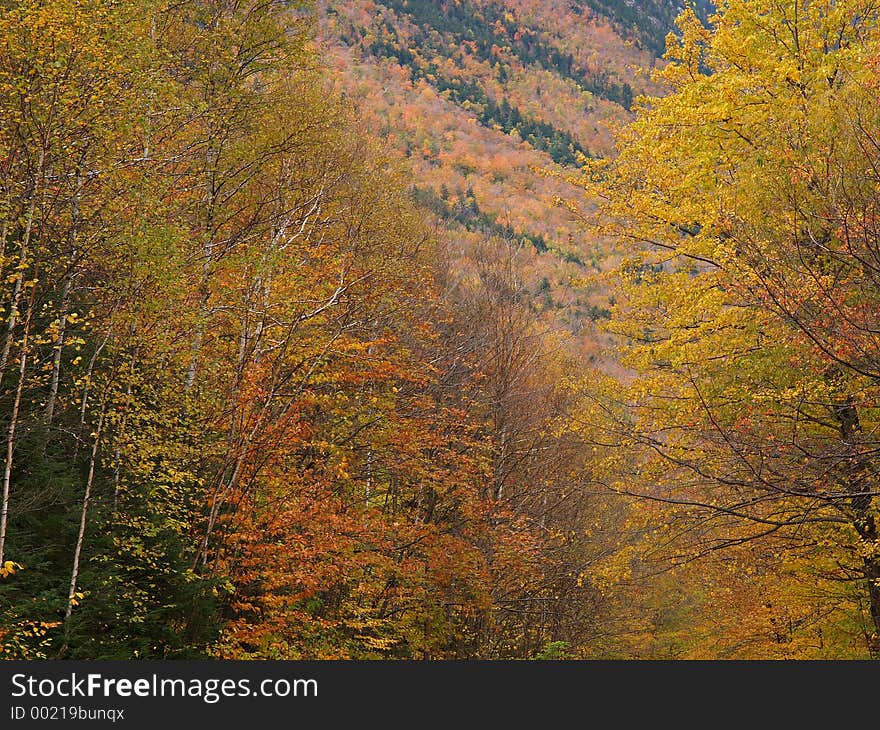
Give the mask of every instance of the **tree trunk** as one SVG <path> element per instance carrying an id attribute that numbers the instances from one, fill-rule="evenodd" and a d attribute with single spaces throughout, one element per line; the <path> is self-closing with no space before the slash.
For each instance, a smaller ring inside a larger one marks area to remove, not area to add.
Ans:
<path id="1" fill-rule="evenodd" d="M 69 299 L 74 277 L 74 270 L 76 259 L 76 249 L 81 223 L 81 213 L 80 200 L 83 184 L 83 173 L 85 161 L 81 158 L 77 172 L 76 189 L 72 203 L 72 223 L 70 229 L 70 247 L 68 257 L 68 267 L 64 275 L 60 311 L 58 339 L 54 349 L 52 372 L 50 383 L 50 390 L 46 410 L 46 424 L 51 424 L 54 414 L 60 380 L 60 373 L 64 342 L 68 320 Z"/>
<path id="2" fill-rule="evenodd" d="M 878 538 L 877 524 L 871 508 L 873 500 L 870 484 L 862 482 L 861 478 L 867 469 L 867 457 L 859 452 L 859 435 L 862 430 L 857 407 L 850 397 L 835 407 L 834 414 L 838 422 L 841 436 L 844 446 L 849 453 L 847 490 L 852 494 L 851 505 L 853 520 L 853 526 L 860 539 L 868 546 L 876 546 Z M 872 555 L 863 558 L 862 570 L 867 584 L 868 609 L 871 622 L 871 633 L 867 637 L 868 650 L 873 658 L 880 658 L 880 559 Z"/>
<path id="3" fill-rule="evenodd" d="M 27 367 L 29 336 L 36 286 L 34 286 L 29 297 L 19 358 L 19 378 L 16 388 L 10 422 L 7 432 L 6 449 L 2 493 L 2 507 L 0 507 L 0 567 L 4 562 L 5 546 L 7 531 L 11 482 L 11 476 L 13 465 L 16 434 Z"/>
<path id="4" fill-rule="evenodd" d="M 68 304 L 70 291 L 72 283 L 72 274 L 65 275 L 62 297 L 58 336 L 53 355 L 52 373 L 50 381 L 50 389 L 45 414 L 47 425 L 52 423 L 59 388 L 61 363 L 63 351 L 65 333 L 68 317 Z"/>
<path id="5" fill-rule="evenodd" d="M 25 274 L 25 269 L 21 268 L 16 279 L 7 322 L 7 331 L 3 347 L 0 353 L 0 383 L 2 381 L 14 337 L 14 328 L 17 323 L 18 308 L 23 287 Z M 45 148 L 40 153 L 37 170 L 34 176 L 34 180 L 30 192 L 30 197 L 24 230 L 19 249 L 19 266 L 23 265 L 29 250 L 30 240 L 33 229 L 33 224 L 36 207 L 36 197 L 37 183 L 41 180 L 45 163 Z M 4 248 L 6 231 L 4 227 Z"/>
<path id="6" fill-rule="evenodd" d="M 101 439 L 104 420 L 105 405 L 102 406 L 92 447 L 89 464 L 89 468 L 81 510 L 79 530 L 75 549 L 64 622 L 64 643 L 60 653 L 66 652 L 70 631 L 70 624 L 76 593 L 81 555 L 87 521 L 87 517 L 95 471 L 96 459 Z"/>

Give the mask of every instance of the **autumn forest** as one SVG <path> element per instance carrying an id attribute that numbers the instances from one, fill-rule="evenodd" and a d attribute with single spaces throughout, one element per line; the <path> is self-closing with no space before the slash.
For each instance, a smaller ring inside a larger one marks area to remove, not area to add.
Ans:
<path id="1" fill-rule="evenodd" d="M 880 659 L 880 6 L 867 0 L 508 0 L 0 0 L 0 659 Z"/>

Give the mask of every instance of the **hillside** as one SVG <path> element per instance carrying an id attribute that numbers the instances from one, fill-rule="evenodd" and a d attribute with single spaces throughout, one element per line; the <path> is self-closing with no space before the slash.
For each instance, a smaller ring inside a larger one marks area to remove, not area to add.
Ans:
<path id="1" fill-rule="evenodd" d="M 14 0 L 0 4 L 0 240 L 0 659 L 475 659 L 880 658 L 880 173 L 880 9 L 866 0 L 729 0 L 706 26 L 707 4 L 678 11 L 659 1 L 417 0 L 277 0 Z"/>
<path id="2" fill-rule="evenodd" d="M 582 227 L 555 201 L 579 198 L 577 190 L 549 174 L 576 168 L 581 157 L 603 156 L 610 150 L 614 127 L 627 120 L 634 97 L 651 86 L 645 70 L 652 68 L 675 13 L 670 3 L 649 3 L 650 11 L 633 12 L 626 4 L 479 0 L 432 2 L 425 0 L 327 2 L 322 9 L 322 37 L 340 89 L 356 102 L 365 126 L 376 131 L 407 158 L 412 174 L 412 198 L 441 220 L 451 246 L 465 259 L 468 246 L 490 235 L 502 238 L 526 249 L 529 262 L 524 271 L 524 286 L 547 321 L 584 336 L 582 344 L 595 357 L 599 338 L 592 324 L 607 314 L 607 303 L 594 276 L 607 267 L 609 250 L 604 242 L 585 239 Z"/>

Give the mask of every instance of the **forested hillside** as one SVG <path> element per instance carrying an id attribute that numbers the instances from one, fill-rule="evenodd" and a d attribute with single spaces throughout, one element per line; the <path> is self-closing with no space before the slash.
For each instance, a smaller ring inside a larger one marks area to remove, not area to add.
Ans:
<path id="1" fill-rule="evenodd" d="M 598 356 L 594 323 L 603 316 L 608 304 L 592 280 L 606 265 L 609 249 L 604 243 L 583 238 L 579 225 L 555 200 L 576 196 L 578 190 L 544 172 L 576 167 L 583 156 L 602 155 L 610 149 L 613 125 L 626 119 L 635 94 L 650 82 L 636 70 L 657 62 L 651 53 L 620 37 L 608 20 L 562 2 L 545 4 L 485 2 L 326 2 L 321 27 L 325 51 L 334 62 L 334 83 L 357 104 L 365 123 L 404 155 L 411 171 L 411 196 L 441 220 L 449 245 L 464 252 L 489 236 L 505 239 L 531 260 L 521 275 L 536 307 L 546 312 L 545 319 L 572 332 L 591 331 L 582 344 Z"/>
<path id="2" fill-rule="evenodd" d="M 877 10 L 867 2 L 730 0 L 717 16 L 707 2 L 685 11 L 661 0 L 419 0 L 290 2 L 254 0 L 10 0 L 0 3 L 0 456 L 0 658 L 280 659 L 865 658 L 880 654 L 880 562 L 877 529 L 877 230 L 880 52 Z"/>
<path id="3" fill-rule="evenodd" d="M 361 131 L 351 106 L 333 94 L 313 46 L 313 11 L 281 3 L 52 1 L 3 9 L 2 104 L 4 323 L 1 360 L 5 471 L 0 539 L 2 640 L 6 657 L 359 657 L 534 656 L 554 648 L 553 638 L 597 631 L 589 596 L 576 571 L 593 550 L 581 529 L 591 505 L 575 496 L 574 474 L 587 455 L 559 419 L 569 358 L 521 297 L 520 247 L 489 238 L 472 251 L 474 281 L 465 283 L 412 197 L 405 170 L 379 142 Z M 481 217 L 472 199 L 466 216 Z"/>

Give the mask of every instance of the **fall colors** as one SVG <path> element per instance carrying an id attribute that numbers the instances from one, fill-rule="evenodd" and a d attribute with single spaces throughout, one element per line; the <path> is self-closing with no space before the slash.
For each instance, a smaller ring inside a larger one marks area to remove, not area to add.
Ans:
<path id="1" fill-rule="evenodd" d="M 877 532 L 880 261 L 877 221 L 880 150 L 879 10 L 868 2 L 737 0 L 683 10 L 664 2 L 484 0 L 297 2 L 262 0 L 10 0 L 0 3 L 0 426 L 3 466 L 0 520 L 0 658 L 447 659 L 872 658 L 880 654 L 880 546 Z"/>

